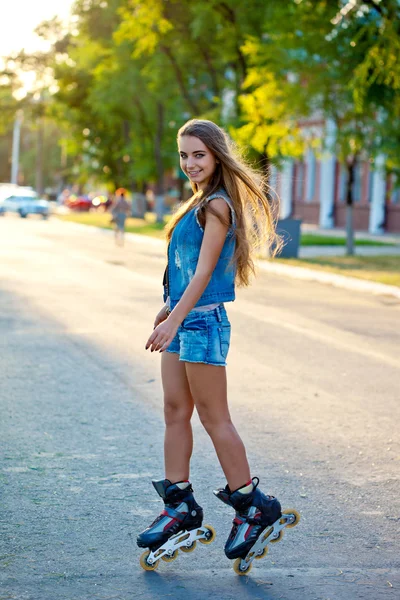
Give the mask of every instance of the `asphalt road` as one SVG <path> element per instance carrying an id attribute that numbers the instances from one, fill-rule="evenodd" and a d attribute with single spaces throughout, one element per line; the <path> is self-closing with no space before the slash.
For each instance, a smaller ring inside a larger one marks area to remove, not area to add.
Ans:
<path id="1" fill-rule="evenodd" d="M 25 219 L 0 218 L 0 419 L 0 481 L 1 487 L 0 600 L 172 599 L 367 600 L 400 597 L 399 543 L 399 377 L 400 303 L 393 298 L 373 296 L 261 273 L 251 289 L 239 292 L 237 301 L 227 306 L 233 329 L 228 369 L 230 399 L 234 421 L 245 442 L 254 475 L 261 477 L 262 489 L 279 497 L 284 508 L 295 508 L 303 515 L 299 526 L 286 532 L 282 543 L 272 545 L 268 556 L 255 564 L 249 577 L 236 577 L 222 550 L 232 519 L 231 511 L 214 497 L 211 490 L 225 483 L 210 441 L 195 418 L 195 446 L 192 475 L 197 500 L 205 508 L 206 520 L 217 530 L 217 540 L 150 573 L 141 571 L 135 537 L 163 508 L 150 483 L 162 477 L 163 419 L 158 355 L 145 352 L 144 345 L 160 305 L 164 252 L 158 241 L 130 239 L 123 248 L 116 248 L 110 235 L 52 219 L 46 222 L 33 218 Z"/>

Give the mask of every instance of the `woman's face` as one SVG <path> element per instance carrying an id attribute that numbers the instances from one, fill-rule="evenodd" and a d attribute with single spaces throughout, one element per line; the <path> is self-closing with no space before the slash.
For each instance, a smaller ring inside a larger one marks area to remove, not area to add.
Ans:
<path id="1" fill-rule="evenodd" d="M 189 177 L 190 181 L 197 184 L 198 189 L 204 190 L 210 181 L 215 171 L 217 163 L 215 156 L 203 142 L 198 137 L 185 135 L 180 137 L 178 141 L 180 158 L 180 166 L 184 173 Z"/>

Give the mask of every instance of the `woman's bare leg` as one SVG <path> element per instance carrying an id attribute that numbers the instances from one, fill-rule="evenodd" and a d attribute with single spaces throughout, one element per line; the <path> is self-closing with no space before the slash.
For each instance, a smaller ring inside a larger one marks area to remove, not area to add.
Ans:
<path id="1" fill-rule="evenodd" d="M 199 363 L 192 363 L 186 362 L 185 365 L 191 393 L 193 399 L 201 421 L 212 440 L 219 460 L 231 490 L 235 490 L 246 484 L 251 478 L 244 445 L 231 420 L 227 400 L 227 390 L 226 371 L 225 367 L 216 366 Z"/>
<path id="2" fill-rule="evenodd" d="M 165 437 L 164 446 L 165 468 L 165 477 L 173 483 L 189 479 L 190 462 L 193 446 L 192 428 L 190 422 L 194 407 L 194 403 L 191 394 L 184 363 L 180 362 L 178 354 L 163 352 L 161 360 L 161 370 L 164 395 Z"/>

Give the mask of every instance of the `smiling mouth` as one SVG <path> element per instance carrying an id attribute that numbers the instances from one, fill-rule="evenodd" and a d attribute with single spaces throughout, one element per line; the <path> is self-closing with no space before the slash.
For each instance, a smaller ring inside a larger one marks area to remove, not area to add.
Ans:
<path id="1" fill-rule="evenodd" d="M 194 176 L 198 175 L 201 171 L 201 170 L 197 171 L 188 171 L 188 173 L 190 176 Z"/>

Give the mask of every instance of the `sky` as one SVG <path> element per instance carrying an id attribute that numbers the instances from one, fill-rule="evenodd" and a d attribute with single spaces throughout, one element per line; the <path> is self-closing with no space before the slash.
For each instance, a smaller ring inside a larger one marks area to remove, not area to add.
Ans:
<path id="1" fill-rule="evenodd" d="M 37 25 L 44 20 L 48 20 L 57 15 L 63 19 L 67 19 L 74 0 L 0 0 L 0 56 L 8 55 L 23 48 L 30 51 L 44 48 L 42 42 L 33 32 Z"/>

